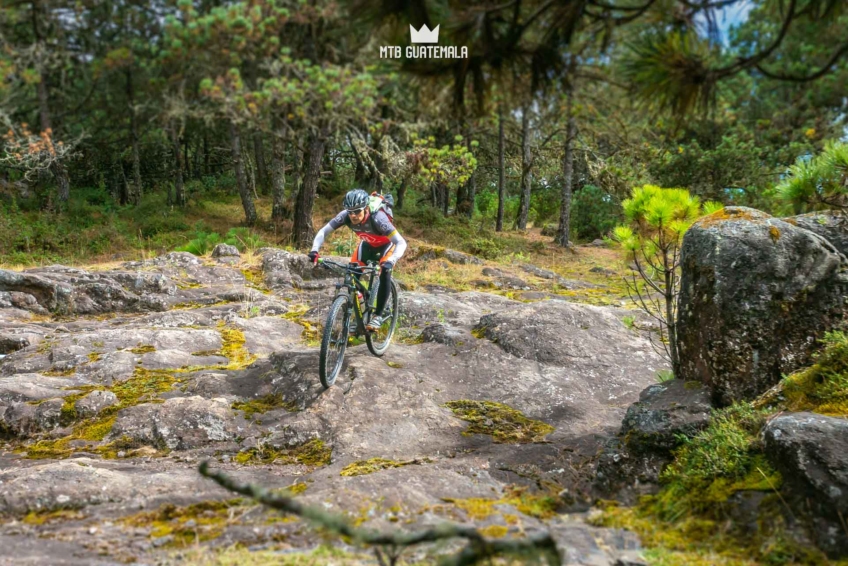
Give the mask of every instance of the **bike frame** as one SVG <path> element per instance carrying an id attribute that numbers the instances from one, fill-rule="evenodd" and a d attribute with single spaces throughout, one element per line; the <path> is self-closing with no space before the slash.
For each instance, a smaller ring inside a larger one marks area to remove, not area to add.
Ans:
<path id="1" fill-rule="evenodd" d="M 364 317 L 371 309 L 371 292 L 375 278 L 381 267 L 375 262 L 369 261 L 367 266 L 351 263 L 344 265 L 325 259 L 319 259 L 319 264 L 334 270 L 344 272 L 344 281 L 335 285 L 337 292 L 336 297 L 346 295 L 355 308 L 348 310 L 344 322 L 346 329 L 350 322 L 350 312 L 354 312 L 358 323 L 364 330 Z M 356 291 L 362 292 L 365 305 L 360 304 Z M 369 277 L 367 285 L 363 284 L 360 278 L 367 273 Z M 339 292 L 343 287 L 347 289 L 345 293 Z"/>

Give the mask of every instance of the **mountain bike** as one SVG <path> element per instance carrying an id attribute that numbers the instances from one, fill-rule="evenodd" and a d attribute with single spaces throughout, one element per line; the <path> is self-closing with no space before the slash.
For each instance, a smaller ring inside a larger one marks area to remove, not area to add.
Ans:
<path id="1" fill-rule="evenodd" d="M 392 279 L 390 293 L 383 311 L 384 322 L 378 331 L 371 332 L 366 330 L 365 326 L 376 309 L 380 267 L 379 263 L 371 261 L 364 267 L 356 263 L 345 265 L 319 257 L 318 264 L 335 271 L 343 276 L 343 281 L 336 284 L 337 293 L 331 305 L 324 329 L 320 352 L 319 377 L 324 388 L 329 388 L 335 381 L 342 367 L 345 352 L 350 334 L 358 335 L 364 334 L 368 349 L 376 356 L 381 356 L 387 351 L 397 325 L 399 310 L 397 283 Z"/>

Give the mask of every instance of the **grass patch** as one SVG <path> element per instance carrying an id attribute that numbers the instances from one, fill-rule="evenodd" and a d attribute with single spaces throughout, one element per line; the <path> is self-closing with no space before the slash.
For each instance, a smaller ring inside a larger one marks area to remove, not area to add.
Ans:
<path id="1" fill-rule="evenodd" d="M 715 564 L 726 565 L 759 564 L 777 565 L 802 563 L 815 565 L 829 564 L 823 554 L 812 546 L 800 544 L 788 536 L 782 513 L 782 503 L 777 492 L 781 484 L 781 477 L 770 465 L 764 456 L 759 438 L 761 429 L 774 410 L 757 409 L 750 403 L 740 403 L 724 409 L 715 411 L 710 425 L 676 450 L 674 461 L 665 468 L 660 477 L 663 488 L 655 495 L 642 497 L 634 508 L 624 508 L 613 502 L 603 504 L 599 513 L 593 516 L 591 522 L 600 526 L 624 528 L 637 532 L 659 564 Z M 759 506 L 756 532 L 750 532 L 737 522 L 730 513 L 736 505 L 728 501 L 735 493 L 751 491 L 767 492 Z"/>
<path id="2" fill-rule="evenodd" d="M 279 450 L 266 446 L 255 447 L 241 452 L 234 457 L 235 462 L 244 465 L 260 465 L 267 464 L 290 465 L 299 464 L 316 467 L 329 465 L 331 461 L 332 448 L 325 445 L 324 441 L 317 439 L 313 439 L 299 446 Z"/>
<path id="3" fill-rule="evenodd" d="M 818 353 L 812 366 L 789 376 L 782 382 L 782 390 L 785 408 L 790 411 L 809 411 L 831 416 L 844 417 L 848 416 L 848 336 L 840 331 L 826 333 L 822 341 L 824 349 Z"/>
<path id="4" fill-rule="evenodd" d="M 545 442 L 544 437 L 553 432 L 555 428 L 546 423 L 528 418 L 519 411 L 501 403 L 486 401 L 456 400 L 448 402 L 444 406 L 451 409 L 457 417 L 470 423 L 469 427 L 464 431 L 463 435 L 480 434 L 491 435 L 495 443 L 532 443 Z"/>
<path id="5" fill-rule="evenodd" d="M 259 398 L 241 402 L 236 402 L 231 405 L 233 409 L 243 411 L 246 419 L 251 419 L 256 414 L 261 414 L 278 409 L 284 409 L 289 412 L 297 412 L 298 409 L 295 403 L 284 400 L 282 394 L 279 393 L 275 394 L 270 394 Z"/>

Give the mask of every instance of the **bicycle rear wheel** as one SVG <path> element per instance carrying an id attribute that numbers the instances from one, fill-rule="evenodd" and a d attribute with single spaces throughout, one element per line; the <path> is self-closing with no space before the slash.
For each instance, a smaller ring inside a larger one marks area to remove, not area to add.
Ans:
<path id="1" fill-rule="evenodd" d="M 377 332 L 366 332 L 366 341 L 368 348 L 372 354 L 379 357 L 383 355 L 388 348 L 397 325 L 399 310 L 398 288 L 396 282 L 392 279 L 390 293 L 383 311 L 383 324 Z"/>
<path id="2" fill-rule="evenodd" d="M 319 363 L 319 375 L 321 383 L 325 389 L 333 385 L 342 367 L 348 339 L 348 316 L 350 305 L 348 296 L 340 295 L 332 303 L 325 326 L 320 350 Z"/>

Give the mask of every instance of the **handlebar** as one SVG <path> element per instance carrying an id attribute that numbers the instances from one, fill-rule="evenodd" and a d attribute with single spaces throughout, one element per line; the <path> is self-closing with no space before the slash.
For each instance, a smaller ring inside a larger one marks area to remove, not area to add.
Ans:
<path id="1" fill-rule="evenodd" d="M 346 265 L 319 257 L 318 260 L 318 265 L 321 265 L 330 269 L 334 268 L 353 272 L 358 274 L 362 273 L 366 273 L 379 271 L 381 266 L 379 264 L 372 266 L 361 266 L 353 267 L 349 264 Z"/>

